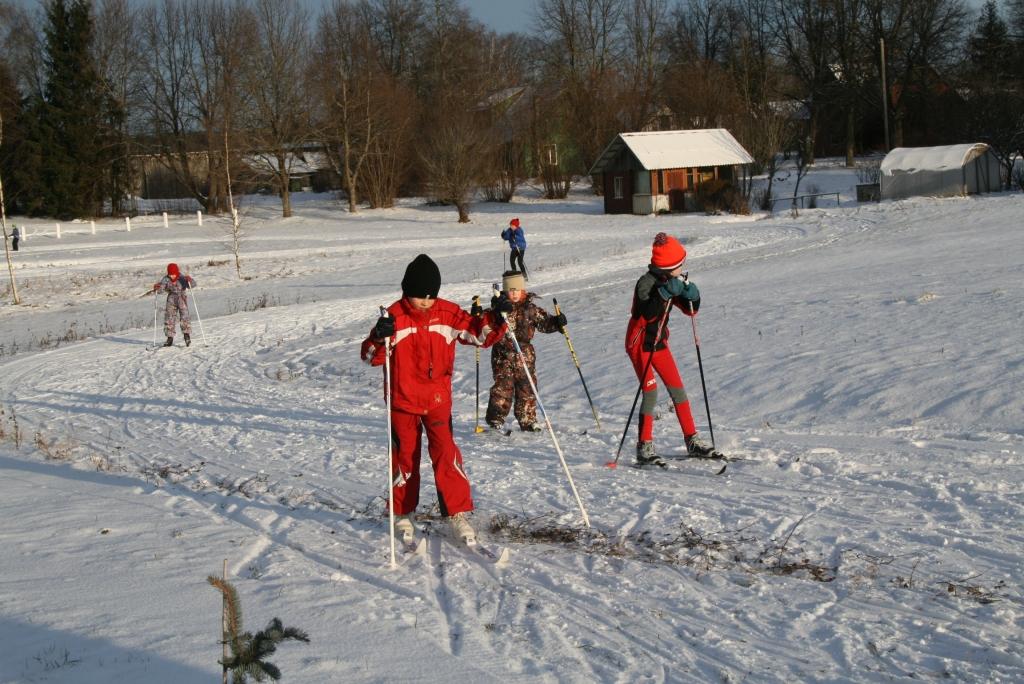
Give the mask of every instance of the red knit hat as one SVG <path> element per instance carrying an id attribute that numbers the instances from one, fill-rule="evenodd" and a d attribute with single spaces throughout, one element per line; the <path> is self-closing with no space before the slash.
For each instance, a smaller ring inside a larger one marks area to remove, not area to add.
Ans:
<path id="1" fill-rule="evenodd" d="M 174 263 L 170 263 L 167 267 L 167 275 L 173 278 L 177 278 L 180 274 L 179 267 Z"/>
<path id="2" fill-rule="evenodd" d="M 663 232 L 659 232 L 655 237 L 652 249 L 651 265 L 663 270 L 670 271 L 682 265 L 686 257 L 686 251 L 682 244 L 675 238 Z"/>
<path id="3" fill-rule="evenodd" d="M 514 218 L 510 221 L 510 226 L 514 227 L 515 228 L 519 228 L 520 226 L 520 221 L 518 217 Z"/>

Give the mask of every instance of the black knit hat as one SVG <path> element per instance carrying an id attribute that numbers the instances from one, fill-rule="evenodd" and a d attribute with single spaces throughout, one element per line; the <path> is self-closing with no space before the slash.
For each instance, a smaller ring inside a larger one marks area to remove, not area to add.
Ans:
<path id="1" fill-rule="evenodd" d="M 430 257 L 424 254 L 420 254 L 408 265 L 401 283 L 403 295 L 407 297 L 422 298 L 437 298 L 441 283 L 441 276 L 438 266 Z"/>

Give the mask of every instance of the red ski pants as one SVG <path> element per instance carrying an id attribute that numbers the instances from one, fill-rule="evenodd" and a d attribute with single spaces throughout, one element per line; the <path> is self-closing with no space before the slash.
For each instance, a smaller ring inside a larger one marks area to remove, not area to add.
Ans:
<path id="1" fill-rule="evenodd" d="M 448 516 L 473 509 L 469 480 L 463 469 L 462 456 L 453 439 L 450 406 L 445 405 L 437 408 L 425 415 L 418 415 L 396 410 L 391 412 L 393 453 L 392 476 L 395 514 L 403 515 L 415 512 L 419 499 L 421 451 L 422 436 L 425 429 L 428 442 L 428 451 L 434 471 L 434 478 L 442 516 Z"/>
<path id="2" fill-rule="evenodd" d="M 647 372 L 643 380 L 643 393 L 657 392 L 657 383 L 654 375 L 656 371 L 668 389 L 683 389 L 683 383 L 672 355 L 667 346 L 655 352 L 651 362 L 651 352 L 643 350 L 639 344 L 627 350 L 639 380 L 646 367 Z M 690 402 L 687 400 L 674 405 L 678 421 L 685 437 L 689 437 L 697 432 L 690 406 Z M 642 405 L 639 417 L 639 441 L 651 441 L 653 437 L 653 413 L 645 413 Z"/>

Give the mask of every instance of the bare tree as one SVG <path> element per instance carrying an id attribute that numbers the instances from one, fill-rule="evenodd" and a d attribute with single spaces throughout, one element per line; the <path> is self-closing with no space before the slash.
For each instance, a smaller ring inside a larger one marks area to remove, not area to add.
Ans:
<path id="1" fill-rule="evenodd" d="M 148 58 L 145 67 L 145 98 L 150 135 L 146 151 L 158 159 L 184 189 L 209 212 L 211 207 L 208 195 L 204 191 L 204 179 L 200 177 L 198 160 L 202 155 L 202 139 L 196 113 L 189 92 L 189 72 L 195 56 L 195 45 L 191 42 L 187 26 L 187 8 L 182 0 L 163 0 L 162 4 L 145 7 L 140 19 L 142 36 L 143 52 Z"/>
<path id="2" fill-rule="evenodd" d="M 795 218 L 799 215 L 798 206 L 798 195 L 801 182 L 810 169 L 811 153 L 813 149 L 813 144 L 809 140 L 796 146 L 795 159 L 797 171 L 796 180 L 794 184 L 793 196 L 791 208 L 791 215 Z"/>
<path id="3" fill-rule="evenodd" d="M 626 5 L 624 13 L 625 69 L 627 92 L 624 98 L 625 119 L 626 129 L 638 130 L 648 122 L 658 104 L 658 90 L 660 74 L 666 51 L 665 39 L 668 20 L 667 0 L 630 0 Z"/>
<path id="4" fill-rule="evenodd" d="M 360 175 L 369 156 L 378 146 L 378 139 L 390 132 L 380 124 L 390 103 L 378 95 L 377 82 L 393 79 L 390 74 L 381 71 L 373 53 L 369 27 L 364 20 L 367 15 L 343 0 L 336 1 L 320 18 L 316 43 L 317 47 L 313 78 L 322 101 L 321 115 L 328 156 L 339 175 L 348 198 L 349 213 L 356 213 L 359 199 Z"/>
<path id="5" fill-rule="evenodd" d="M 474 192 L 479 183 L 491 144 L 486 130 L 480 126 L 472 111 L 453 105 L 448 109 L 439 109 L 420 153 L 420 159 L 426 174 L 426 184 L 432 196 L 440 201 L 454 205 L 458 211 L 458 223 L 469 223 L 469 206 Z"/>
<path id="6" fill-rule="evenodd" d="M 800 90 L 790 94 L 803 102 L 808 111 L 808 134 L 804 143 L 810 147 L 802 153 L 805 163 L 813 163 L 815 149 L 823 106 L 835 81 L 834 60 L 835 23 L 832 9 L 828 3 L 817 0 L 777 0 L 775 15 L 777 22 L 777 33 L 782 51 L 790 70 L 797 80 Z"/>
<path id="7" fill-rule="evenodd" d="M 282 202 L 282 216 L 287 218 L 293 215 L 290 197 L 290 180 L 298 157 L 296 153 L 318 136 L 311 122 L 311 108 L 306 94 L 308 90 L 306 60 L 310 54 L 309 17 L 303 5 L 281 0 L 254 0 L 257 38 L 249 57 L 245 86 L 252 99 L 248 127 L 252 136 L 253 156 L 260 161 L 275 183 Z"/>
<path id="8" fill-rule="evenodd" d="M 141 78 L 142 61 L 137 50 L 139 38 L 137 28 L 137 11 L 131 8 L 127 0 L 101 0 L 95 7 L 96 16 L 95 47 L 97 65 L 105 97 L 112 103 L 111 110 L 121 114 L 117 119 L 105 122 L 112 130 L 109 140 L 119 149 L 111 155 L 114 162 L 108 170 L 111 202 L 111 215 L 120 215 L 125 209 L 122 204 L 127 194 L 133 194 L 131 161 L 132 149 L 130 141 L 133 118 L 138 118 L 137 106 L 141 99 Z"/>
<path id="9" fill-rule="evenodd" d="M 11 286 L 12 296 L 12 300 L 15 305 L 20 304 L 9 246 L 8 245 L 8 236 L 6 218 L 6 207 L 3 189 L 2 177 L 0 177 L 0 226 L 2 229 L 5 252 Z M 3 114 L 2 107 L 0 107 L 0 148 L 2 148 L 3 142 Z"/>
<path id="10" fill-rule="evenodd" d="M 409 82 L 412 78 L 424 28 L 424 17 L 427 13 L 427 3 L 423 0 L 359 0 L 355 7 L 361 18 L 362 22 L 370 31 L 370 40 L 382 70 L 398 79 Z"/>
<path id="11" fill-rule="evenodd" d="M 948 66 L 960 52 L 961 38 L 966 25 L 967 13 L 963 0 L 864 0 L 867 16 L 867 45 L 876 46 L 884 38 L 887 52 L 886 68 L 889 87 L 884 105 L 893 116 L 894 128 L 893 145 L 898 146 L 904 145 L 904 125 L 910 106 L 915 98 L 926 97 L 931 83 L 932 71 Z"/>
<path id="12" fill-rule="evenodd" d="M 670 30 L 666 36 L 667 60 L 662 88 L 666 101 L 684 128 L 735 127 L 742 114 L 741 90 L 729 70 L 730 45 L 733 40 L 731 25 L 740 23 L 731 13 L 732 7 L 722 0 L 690 0 L 675 8 L 671 15 Z"/>
<path id="13" fill-rule="evenodd" d="M 537 7 L 537 30 L 546 45 L 544 61 L 550 76 L 558 85 L 564 105 L 560 113 L 563 125 L 576 152 L 580 172 L 589 169 L 614 135 L 620 131 L 622 124 L 620 117 L 624 77 L 617 69 L 623 53 L 621 37 L 624 0 L 539 0 Z"/>

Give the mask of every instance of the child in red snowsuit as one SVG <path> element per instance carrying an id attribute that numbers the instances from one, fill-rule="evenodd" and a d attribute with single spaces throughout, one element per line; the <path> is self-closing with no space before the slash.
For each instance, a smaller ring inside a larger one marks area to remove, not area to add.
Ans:
<path id="1" fill-rule="evenodd" d="M 643 395 L 639 416 L 638 439 L 636 458 L 639 465 L 666 465 L 656 454 L 653 443 L 653 423 L 657 397 L 657 383 L 654 376 L 655 371 L 661 377 L 672 399 L 690 456 L 708 456 L 713 450 L 698 438 L 689 402 L 677 367 L 668 345 L 669 333 L 668 318 L 673 305 L 688 315 L 695 315 L 700 306 L 700 295 L 696 285 L 681 278 L 682 266 L 686 256 L 685 248 L 673 237 L 660 232 L 654 239 L 651 262 L 646 273 L 637 281 L 634 292 L 630 321 L 626 332 L 625 347 L 638 378 L 642 375 Z"/>
<path id="2" fill-rule="evenodd" d="M 449 517 L 455 536 L 470 544 L 475 543 L 475 534 L 464 514 L 473 509 L 469 480 L 463 468 L 461 453 L 453 440 L 451 384 L 456 343 L 488 347 L 505 335 L 506 324 L 498 311 L 508 312 L 513 307 L 506 297 L 499 297 L 493 309 L 476 318 L 452 302 L 437 298 L 441 282 L 440 269 L 427 255 L 421 254 L 408 265 L 402 283 L 403 298 L 388 306 L 388 316 L 381 317 L 361 346 L 361 358 L 373 365 L 384 365 L 386 338 L 392 343 L 390 376 L 393 461 L 392 481 L 397 534 L 409 540 L 413 533 L 412 515 L 418 505 L 420 476 L 420 458 L 422 435 L 425 430 L 442 515 Z"/>

